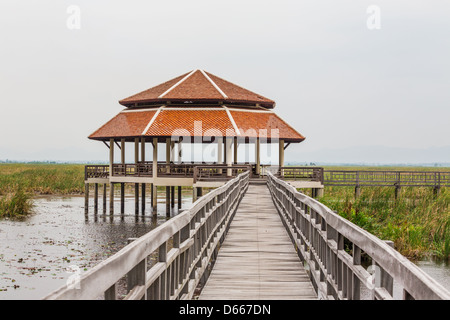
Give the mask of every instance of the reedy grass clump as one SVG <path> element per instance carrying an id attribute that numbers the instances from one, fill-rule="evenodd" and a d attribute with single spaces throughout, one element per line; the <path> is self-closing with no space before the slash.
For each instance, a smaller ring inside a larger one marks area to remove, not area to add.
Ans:
<path id="1" fill-rule="evenodd" d="M 20 188 L 14 192 L 1 197 L 0 198 L 0 218 L 21 218 L 26 216 L 32 213 L 33 204 L 30 194 L 26 193 Z"/>
<path id="2" fill-rule="evenodd" d="M 450 193 L 447 188 L 442 188 L 438 196 L 434 195 L 432 188 L 420 187 L 402 188 L 399 198 L 395 199 L 394 188 L 386 187 L 363 187 L 359 198 L 354 198 L 354 188 L 346 187 L 326 187 L 324 197 L 319 200 L 332 209 L 337 211 L 340 215 L 373 234 L 381 239 L 394 241 L 396 249 L 404 255 L 414 260 L 430 257 L 435 257 L 443 259 L 450 259 L 450 213 L 449 209 Z"/>

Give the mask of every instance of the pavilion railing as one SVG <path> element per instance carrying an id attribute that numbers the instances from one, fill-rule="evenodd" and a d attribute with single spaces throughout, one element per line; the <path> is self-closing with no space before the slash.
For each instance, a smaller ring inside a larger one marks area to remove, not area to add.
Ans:
<path id="1" fill-rule="evenodd" d="M 85 168 L 85 180 L 89 179 L 90 178 L 109 178 L 109 165 L 86 165 Z"/>
<path id="2" fill-rule="evenodd" d="M 96 299 L 100 297 L 111 300 L 120 299 L 119 293 L 123 290 L 123 300 L 158 300 L 191 299 L 198 284 L 205 280 L 210 260 L 217 255 L 218 248 L 223 241 L 232 219 L 240 202 L 248 187 L 249 181 L 249 172 L 244 172 L 224 185 L 199 198 L 191 207 L 123 248 L 117 253 L 85 273 L 75 282 L 64 286 L 48 295 L 43 299 L 68 299 L 72 300 Z M 119 283 L 126 283 L 122 287 Z"/>
<path id="3" fill-rule="evenodd" d="M 193 174 L 194 179 L 194 183 L 201 181 L 224 181 L 229 180 L 239 175 L 244 172 L 249 172 L 250 174 L 252 168 L 251 165 L 233 165 L 229 166 L 225 165 L 207 165 L 205 166 L 195 166 Z"/>
<path id="4" fill-rule="evenodd" d="M 305 264 L 313 284 L 319 296 L 324 299 L 339 299 L 358 300 L 363 298 L 374 299 L 393 299 L 394 282 L 401 287 L 403 299 L 450 299 L 450 293 L 436 281 L 385 242 L 343 218 L 321 203 L 301 193 L 284 181 L 269 173 L 267 183 L 277 209 L 301 259 Z M 365 269 L 362 264 L 362 257 L 371 260 L 371 264 Z"/>

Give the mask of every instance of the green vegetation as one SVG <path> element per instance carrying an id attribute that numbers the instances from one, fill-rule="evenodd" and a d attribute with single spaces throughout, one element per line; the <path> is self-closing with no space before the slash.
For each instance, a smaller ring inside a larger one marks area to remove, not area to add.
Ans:
<path id="1" fill-rule="evenodd" d="M 12 164 L 0 164 L 0 194 L 14 194 L 20 187 L 25 193 L 40 194 L 82 194 L 84 191 L 84 165 L 72 164 L 21 164 L 16 163 Z"/>
<path id="2" fill-rule="evenodd" d="M 21 218 L 31 213 L 33 205 L 32 203 L 31 196 L 27 193 L 25 193 L 20 187 L 16 192 L 0 197 L 0 218 Z"/>
<path id="3" fill-rule="evenodd" d="M 48 164 L 29 164 L 10 163 L 6 164 L 0 164 L 0 218 L 20 218 L 32 213 L 32 195 L 53 194 L 80 194 L 84 192 L 84 165 Z"/>
<path id="4" fill-rule="evenodd" d="M 413 260 L 422 259 L 426 257 L 433 257 L 443 259 L 450 259 L 450 190 L 442 187 L 438 196 L 433 193 L 433 189 L 429 187 L 414 187 L 402 188 L 399 197 L 395 200 L 395 189 L 391 187 L 361 187 L 361 194 L 359 198 L 355 198 L 354 187 L 325 187 L 325 194 L 320 201 L 347 219 L 375 235 L 381 239 L 394 241 L 396 249 L 404 255 Z M 383 170 L 410 170 L 425 171 L 436 170 L 448 171 L 448 168 L 383 168 Z M 356 170 L 355 167 L 346 167 L 345 170 Z M 356 169 L 370 169 L 365 167 Z M 381 168 L 369 168 L 372 170 Z"/>

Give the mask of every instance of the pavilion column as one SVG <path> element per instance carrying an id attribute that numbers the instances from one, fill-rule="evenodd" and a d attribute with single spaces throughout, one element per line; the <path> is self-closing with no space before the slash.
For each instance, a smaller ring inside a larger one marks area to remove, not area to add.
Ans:
<path id="1" fill-rule="evenodd" d="M 225 138 L 225 149 L 226 165 L 231 168 L 227 169 L 227 177 L 233 176 L 232 175 L 232 168 L 231 170 L 232 162 L 232 149 L 233 139 L 232 137 L 229 137 Z"/>
<path id="2" fill-rule="evenodd" d="M 153 138 L 153 149 L 152 174 L 153 178 L 152 191 L 152 205 L 153 215 L 156 216 L 157 214 L 157 187 L 156 183 L 157 175 L 157 164 L 158 144 L 158 138 Z"/>
<path id="3" fill-rule="evenodd" d="M 139 183 L 135 183 L 135 214 L 137 215 L 139 212 Z M 136 171 L 139 160 L 139 138 L 135 138 L 135 159 Z"/>
<path id="4" fill-rule="evenodd" d="M 238 146 L 238 138 L 236 137 L 234 137 L 234 153 L 233 151 L 234 159 L 234 164 L 237 164 L 238 162 L 237 152 Z"/>
<path id="5" fill-rule="evenodd" d="M 141 185 L 141 207 L 142 215 L 146 214 L 145 213 L 146 203 L 146 185 L 147 184 L 143 183 Z M 144 163 L 145 161 L 145 138 L 143 137 L 141 137 L 141 162 Z"/>
<path id="6" fill-rule="evenodd" d="M 217 137 L 217 147 L 218 149 L 217 156 L 218 154 L 217 163 L 219 165 L 223 164 L 223 138 L 221 137 Z M 218 173 L 221 174 L 222 172 L 221 168 L 220 170 L 219 168 Z"/>
<path id="7" fill-rule="evenodd" d="M 256 175 L 260 176 L 260 137 L 256 138 L 255 147 L 255 151 L 256 169 Z"/>
<path id="8" fill-rule="evenodd" d="M 121 212 L 120 210 L 122 216 L 124 215 L 125 207 L 125 185 L 124 183 L 120 183 L 121 203 L 120 201 L 121 210 Z M 121 139 L 121 159 L 122 169 L 125 174 L 125 139 Z"/>
<path id="9" fill-rule="evenodd" d="M 178 155 L 177 153 L 178 158 L 177 160 L 180 165 L 182 161 L 182 142 L 180 137 L 180 141 L 179 139 L 177 146 L 178 144 Z"/>
<path id="10" fill-rule="evenodd" d="M 171 138 L 166 138 L 166 173 L 169 174 L 170 174 L 170 169 L 171 151 Z"/>
<path id="11" fill-rule="evenodd" d="M 279 141 L 279 160 L 280 174 L 282 178 L 284 175 L 284 173 L 282 169 L 280 168 L 284 167 L 284 141 L 285 140 L 281 139 Z"/>
<path id="12" fill-rule="evenodd" d="M 112 177 L 113 173 L 114 155 L 114 139 L 111 138 L 110 140 L 109 149 L 110 152 L 109 157 L 109 172 L 110 178 Z"/>

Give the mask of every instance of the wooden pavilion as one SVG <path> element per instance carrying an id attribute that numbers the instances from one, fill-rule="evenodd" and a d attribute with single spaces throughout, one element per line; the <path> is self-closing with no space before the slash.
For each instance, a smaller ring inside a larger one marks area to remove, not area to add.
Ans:
<path id="1" fill-rule="evenodd" d="M 178 206 L 181 206 L 181 186 L 194 187 L 194 200 L 202 193 L 202 187 L 217 187 L 244 170 L 251 170 L 253 178 L 261 178 L 264 174 L 264 167 L 260 162 L 260 143 L 279 144 L 278 160 L 279 168 L 284 166 L 284 151 L 290 143 L 301 143 L 305 138 L 273 112 L 276 102 L 202 70 L 194 70 L 118 102 L 126 108 L 89 136 L 89 139 L 101 141 L 109 148 L 110 165 L 98 166 L 86 166 L 85 178 L 86 188 L 86 214 L 87 212 L 90 182 L 95 184 L 95 199 L 94 210 L 98 208 L 98 184 L 104 184 L 104 210 L 106 210 L 106 186 L 110 185 L 110 213 L 113 213 L 114 185 L 121 184 L 121 213 L 124 213 L 124 183 L 135 183 L 136 205 L 136 215 L 139 211 L 139 184 L 141 184 L 142 212 L 145 213 L 145 201 L 146 185 L 150 184 L 153 213 L 156 214 L 156 186 L 166 186 L 166 209 L 170 210 L 169 205 L 174 206 L 175 187 L 178 187 Z M 183 157 L 183 146 L 187 143 L 217 145 L 217 160 L 212 163 L 185 161 Z M 255 148 L 255 162 L 238 163 L 238 148 L 239 144 L 253 144 Z M 165 162 L 158 162 L 158 143 L 165 143 Z M 125 159 L 125 150 L 131 142 L 134 147 L 134 160 Z M 115 148 L 119 150 L 121 157 L 120 163 L 114 163 Z M 152 157 L 148 159 L 145 146 L 152 144 Z"/>

